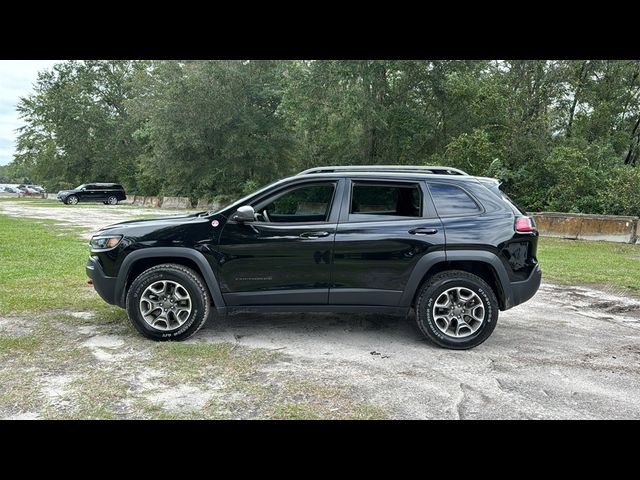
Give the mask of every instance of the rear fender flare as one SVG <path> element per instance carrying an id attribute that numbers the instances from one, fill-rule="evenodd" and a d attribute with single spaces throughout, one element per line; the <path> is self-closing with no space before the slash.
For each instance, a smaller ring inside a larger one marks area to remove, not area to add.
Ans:
<path id="1" fill-rule="evenodd" d="M 404 306 L 410 305 L 422 280 L 432 267 L 439 263 L 447 261 L 468 261 L 481 262 L 490 265 L 496 273 L 504 296 L 504 303 L 507 309 L 513 302 L 513 294 L 508 274 L 506 268 L 499 258 L 493 253 L 488 251 L 462 250 L 449 250 L 447 251 L 431 252 L 422 257 L 415 267 L 408 281 L 399 305 Z"/>

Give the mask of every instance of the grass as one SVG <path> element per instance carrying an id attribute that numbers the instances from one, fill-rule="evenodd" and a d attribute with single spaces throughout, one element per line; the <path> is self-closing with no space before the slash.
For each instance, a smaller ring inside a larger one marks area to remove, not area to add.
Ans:
<path id="1" fill-rule="evenodd" d="M 538 257 L 543 273 L 543 279 L 563 284 L 605 285 L 629 290 L 634 293 L 640 293 L 640 245 L 576 240 L 569 240 L 547 237 L 540 237 L 538 247 Z"/>
<path id="2" fill-rule="evenodd" d="M 33 335 L 25 335 L 13 337 L 14 336 L 6 336 L 0 335 L 0 354 L 4 353 L 21 352 L 26 352 L 28 353 L 37 350 L 41 343 L 41 339 Z"/>
<path id="3" fill-rule="evenodd" d="M 0 314 L 11 313 L 19 313 L 56 308 L 71 308 L 84 309 L 98 306 L 103 303 L 87 283 L 84 267 L 90 251 L 86 241 L 77 235 L 78 229 L 72 228 L 62 229 L 50 227 L 54 222 L 41 220 L 36 223 L 31 220 L 0 215 L 0 277 L 2 284 L 0 291 Z"/>
<path id="4" fill-rule="evenodd" d="M 0 334 L 0 416 L 37 412 L 41 418 L 297 418 L 379 418 L 382 414 L 374 407 L 352 400 L 347 389 L 329 388 L 309 382 L 293 384 L 288 375 L 265 375 L 262 368 L 282 358 L 283 353 L 237 346 L 231 343 L 153 343 L 141 338 L 130 325 L 123 310 L 105 304 L 86 282 L 84 266 L 89 253 L 87 242 L 77 235 L 84 229 L 61 227 L 53 221 L 0 216 L 0 315 L 9 314 L 16 319 L 12 335 Z M 137 383 L 136 376 L 148 368 L 163 372 L 158 384 L 159 393 L 189 384 L 212 394 L 203 408 L 179 411 L 154 402 L 154 391 Z M 94 357 L 92 350 L 83 343 L 93 333 L 81 333 L 80 328 L 89 326 L 97 334 L 116 336 L 125 340 L 124 346 L 113 353 L 136 361 L 132 362 L 105 362 Z M 64 387 L 50 387 L 60 392 L 52 397 L 47 381 L 68 376 L 71 382 Z M 91 316 L 73 316 L 74 311 L 88 312 Z M 332 402 L 340 403 L 337 412 Z"/>
<path id="5" fill-rule="evenodd" d="M 84 266 L 89 253 L 87 241 L 77 236 L 82 229 L 56 226 L 54 221 L 19 218 L 0 215 L 0 314 L 23 315 L 21 326 L 13 335 L 0 334 L 0 416 L 35 411 L 43 418 L 266 418 L 289 419 L 385 419 L 389 414 L 382 408 L 367 402 L 350 386 L 301 378 L 290 371 L 270 368 L 286 356 L 279 352 L 248 348 L 225 342 L 152 343 L 140 337 L 129 324 L 124 311 L 104 303 L 86 282 Z M 539 240 L 538 255 L 545 279 L 556 283 L 609 285 L 640 293 L 640 245 L 565 240 L 545 237 Z M 201 388 L 212 394 L 202 408 L 176 411 L 158 402 L 154 394 L 185 385 Z M 78 333 L 80 327 L 92 326 L 96 334 L 116 336 L 124 340 L 124 346 L 114 352 L 130 360 L 110 362 L 98 361 L 83 342 L 92 334 Z M 61 398 L 52 398 L 46 389 L 46 380 L 62 375 L 73 379 L 61 391 Z M 156 392 L 143 386 L 135 379 L 147 369 L 162 371 Z M 58 202 L 22 198 L 24 204 L 61 206 Z M 93 315 L 85 317 L 70 315 L 74 311 L 90 311 Z"/>

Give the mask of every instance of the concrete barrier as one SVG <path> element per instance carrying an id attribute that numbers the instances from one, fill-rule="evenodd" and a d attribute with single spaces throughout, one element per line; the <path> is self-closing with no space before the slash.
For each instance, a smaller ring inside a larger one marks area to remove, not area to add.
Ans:
<path id="1" fill-rule="evenodd" d="M 6 192 L 0 192 L 0 198 L 17 198 L 21 195 L 17 193 Z"/>
<path id="2" fill-rule="evenodd" d="M 125 200 L 120 201 L 119 203 L 122 204 L 130 205 L 133 204 L 135 197 L 136 196 L 128 195 L 127 195 Z"/>
<path id="3" fill-rule="evenodd" d="M 166 208 L 187 209 L 192 207 L 190 198 L 186 197 L 163 197 L 161 208 Z"/>
<path id="4" fill-rule="evenodd" d="M 159 197 L 155 196 L 147 196 L 149 197 L 144 197 L 144 206 L 159 208 L 161 204 L 161 201 Z"/>
<path id="5" fill-rule="evenodd" d="M 220 209 L 223 205 L 221 203 L 207 200 L 200 198 L 202 199 L 198 199 L 197 205 L 196 207 L 197 209 L 208 210 L 216 210 Z"/>
<path id="6" fill-rule="evenodd" d="M 143 196 L 135 195 L 134 197 L 133 195 L 132 205 L 139 206 L 143 206 L 144 204 L 145 197 Z"/>
<path id="7" fill-rule="evenodd" d="M 606 241 L 622 243 L 633 243 L 637 241 L 638 217 L 582 214 L 574 214 L 555 212 L 541 212 L 532 214 L 535 219 L 540 235 L 573 239 Z"/>

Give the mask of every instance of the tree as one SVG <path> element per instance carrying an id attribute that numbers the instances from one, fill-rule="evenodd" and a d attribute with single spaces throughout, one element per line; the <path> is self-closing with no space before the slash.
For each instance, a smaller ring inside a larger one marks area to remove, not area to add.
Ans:
<path id="1" fill-rule="evenodd" d="M 89 181 L 106 180 L 122 182 L 132 194 L 234 197 L 288 174 L 318 165 L 371 164 L 442 164 L 456 166 L 476 175 L 497 175 L 503 182 L 502 188 L 527 210 L 558 209 L 586 212 L 618 212 L 638 215 L 635 182 L 640 151 L 640 62 L 615 60 L 535 61 L 358 60 L 320 61 L 68 61 L 40 74 L 33 93 L 20 101 L 18 109 L 25 123 L 17 138 L 18 152 L 7 171 L 15 178 L 28 176 L 53 190 Z M 603 184 L 620 190 L 620 195 L 600 192 Z"/>

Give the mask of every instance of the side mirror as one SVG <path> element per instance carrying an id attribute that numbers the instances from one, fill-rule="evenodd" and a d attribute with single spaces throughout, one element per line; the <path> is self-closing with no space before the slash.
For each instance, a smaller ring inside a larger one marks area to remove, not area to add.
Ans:
<path id="1" fill-rule="evenodd" d="M 245 205 L 238 208 L 236 212 L 232 215 L 231 220 L 242 223 L 247 222 L 255 222 L 255 212 L 253 207 L 249 205 Z"/>

